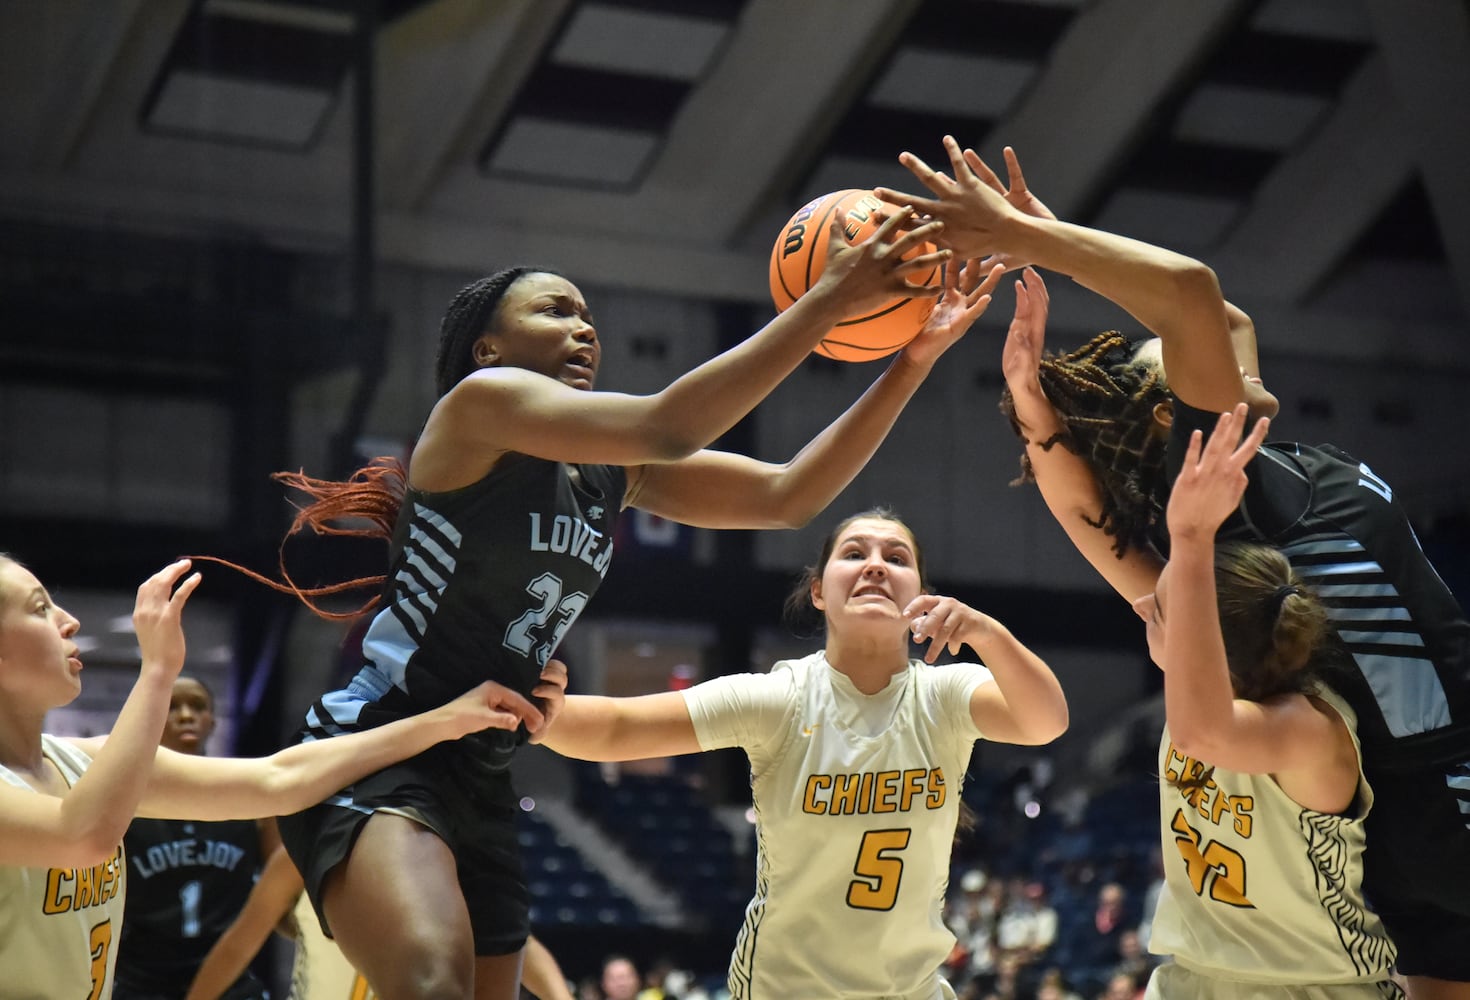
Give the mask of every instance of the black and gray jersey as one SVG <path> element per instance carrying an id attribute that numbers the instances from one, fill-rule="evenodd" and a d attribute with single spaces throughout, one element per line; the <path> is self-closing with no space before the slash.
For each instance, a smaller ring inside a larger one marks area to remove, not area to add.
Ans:
<path id="1" fill-rule="evenodd" d="M 398 517 L 381 605 L 364 636 L 361 668 L 345 688 L 325 695 L 308 711 L 302 739 L 311 740 L 377 726 L 444 704 L 485 680 L 494 680 L 529 697 L 543 666 L 599 586 L 609 567 L 618 513 L 626 486 L 626 471 L 619 466 L 561 464 L 512 453 L 501 460 L 485 478 L 460 490 L 431 493 L 410 488 Z M 504 770 L 516 745 L 525 739 L 524 728 L 518 734 L 495 729 L 469 736 L 465 756 L 492 770 Z"/>
<path id="2" fill-rule="evenodd" d="M 1327 605 L 1333 625 L 1352 655 L 1357 675 L 1336 684 L 1356 712 L 1366 765 L 1371 771 L 1425 765 L 1452 765 L 1470 761 L 1470 624 L 1455 597 L 1427 559 L 1391 486 L 1362 462 L 1333 446 L 1275 442 L 1264 445 L 1247 469 L 1250 482 L 1238 511 L 1221 527 L 1220 539 L 1261 541 L 1279 548 Z M 1191 428 L 1212 429 L 1217 416 L 1176 404 L 1175 432 L 1170 446 L 1172 471 L 1177 473 Z"/>

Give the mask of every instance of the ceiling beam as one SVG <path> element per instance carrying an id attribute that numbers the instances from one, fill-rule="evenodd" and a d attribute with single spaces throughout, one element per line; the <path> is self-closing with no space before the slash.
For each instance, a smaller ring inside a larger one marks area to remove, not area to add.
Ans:
<path id="1" fill-rule="evenodd" d="M 29 77 L 36 89 L 29 100 L 35 100 L 42 127 L 29 131 L 33 139 L 28 161 L 34 170 L 55 171 L 67 168 L 90 123 L 127 43 L 146 12 L 147 32 L 172 38 L 189 8 L 185 0 L 157 3 L 129 0 L 97 4 L 81 0 L 64 0 L 34 7 L 47 21 L 45 34 L 54 34 L 58 24 L 66 24 L 62 43 L 45 51 L 47 70 Z"/>
<path id="2" fill-rule="evenodd" d="M 979 147 L 988 162 L 999 169 L 1003 145 L 1014 146 L 1031 185 L 1061 218 L 1072 218 L 1089 208 L 1150 122 L 1159 105 L 1175 91 L 1251 4 L 1245 0 L 1103 0 L 1080 10 L 1049 56 L 1045 67 L 1013 114 L 994 128 Z"/>
<path id="3" fill-rule="evenodd" d="M 557 25 L 571 0 L 438 0 L 389 25 L 380 35 L 378 61 L 380 80 L 377 99 L 381 193 L 378 204 L 388 208 L 409 210 L 422 207 L 451 165 L 476 159 L 480 145 L 500 121 Z"/>
<path id="4" fill-rule="evenodd" d="M 670 217 L 710 220 L 714 225 L 705 238 L 720 244 L 738 236 L 751 218 L 768 210 L 772 193 L 789 189 L 795 174 L 816 160 L 841 115 L 863 88 L 916 8 L 920 0 L 803 0 L 750 0 L 710 75 L 695 89 L 679 112 L 667 142 L 638 195 L 647 208 L 633 224 L 650 237 L 666 230 Z"/>
<path id="5" fill-rule="evenodd" d="M 1450 3 L 1440 0 L 1368 0 L 1366 5 L 1386 65 L 1388 78 L 1404 123 L 1404 142 L 1416 161 L 1426 185 L 1440 235 L 1463 304 L 1470 313 L 1470 163 L 1470 109 L 1466 109 L 1470 88 L 1470 10 L 1465 3 Z"/>
<path id="6" fill-rule="evenodd" d="M 1399 107 L 1391 92 L 1382 59 L 1370 57 L 1348 83 L 1329 117 L 1306 143 L 1285 157 L 1258 189 L 1243 218 L 1233 228 L 1225 244 L 1211 260 L 1229 296 L 1242 301 L 1255 299 L 1288 304 L 1299 303 L 1315 290 L 1408 182 L 1414 170 Z"/>

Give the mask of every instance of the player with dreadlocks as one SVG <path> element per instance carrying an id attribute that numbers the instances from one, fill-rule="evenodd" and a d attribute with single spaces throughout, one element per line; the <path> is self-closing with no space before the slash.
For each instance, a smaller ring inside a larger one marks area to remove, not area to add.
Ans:
<path id="1" fill-rule="evenodd" d="M 1357 715 L 1364 770 L 1379 798 L 1367 821 L 1364 891 L 1399 947 L 1398 967 L 1415 999 L 1470 996 L 1470 792 L 1470 620 L 1424 555 L 1392 488 L 1365 465 L 1334 446 L 1275 441 L 1256 450 L 1248 467 L 1249 483 L 1238 505 L 1218 530 L 1221 539 L 1262 541 L 1282 550 L 1295 570 L 1327 599 L 1330 617 L 1356 668 L 1332 682 Z M 978 156 L 945 137 L 953 176 L 937 173 L 908 153 L 901 159 L 934 196 L 923 200 L 880 189 L 879 196 L 946 223 L 943 242 L 959 255 L 1028 262 L 1063 273 L 1125 309 L 1157 337 L 1157 357 L 1136 353 L 1173 394 L 1150 409 L 1148 430 L 1167 439 L 1167 475 L 1137 470 L 1157 504 L 1183 462 L 1192 432 L 1212 426 L 1215 415 L 1245 401 L 1254 412 L 1275 415 L 1276 401 L 1260 383 L 1252 321 L 1224 299 L 1214 272 L 1200 261 L 1134 240 L 1058 221 L 1028 191 L 1013 152 L 1007 151 L 1009 186 L 1003 185 Z M 1114 362 L 1106 369 L 1119 380 L 1119 392 L 1046 397 L 1065 420 L 1071 448 L 1092 462 L 1095 448 L 1083 436 L 1119 405 L 1115 397 L 1143 393 L 1143 375 L 1128 378 L 1133 366 Z M 1121 592 L 1130 584 L 1104 562 L 1090 559 Z M 1159 518 L 1135 504 L 1135 513 L 1114 520 L 1129 525 Z M 1115 449 L 1107 465 L 1127 469 L 1129 452 Z M 1120 510 L 1128 495 L 1107 489 Z M 1101 462 L 1093 467 L 1100 480 L 1111 475 Z"/>
<path id="2" fill-rule="evenodd" d="M 1148 545 L 1164 511 L 1160 499 L 1165 493 L 1167 439 L 1155 418 L 1158 408 L 1169 406 L 1170 395 L 1159 370 L 1139 356 L 1155 347 L 1152 341 L 1136 347 L 1115 330 L 1098 334 L 1092 341 L 1067 355 L 1043 357 L 1038 366 L 1038 379 L 1048 399 L 1056 400 L 1055 408 L 1064 428 L 1038 444 L 1045 450 L 1059 443 L 1081 454 L 1097 475 L 1103 489 L 1099 525 L 1112 538 L 1115 551 L 1120 558 L 1130 547 Z M 1029 443 L 1016 415 L 1014 401 L 1008 388 L 1003 394 L 1001 408 L 1024 443 Z M 1016 483 L 1033 481 L 1035 475 L 1027 451 L 1021 456 L 1022 474 Z"/>
<path id="3" fill-rule="evenodd" d="M 907 277 L 951 257 L 945 250 L 902 262 L 899 256 L 943 228 L 930 223 L 903 234 L 897 218 L 856 246 L 835 233 L 821 279 L 800 300 L 751 337 L 646 397 L 594 390 L 602 346 L 584 295 L 568 278 L 545 268 L 517 267 L 477 281 L 458 294 L 444 318 L 436 370 L 438 398 L 417 441 L 405 473 L 379 463 L 345 483 L 294 477 L 314 499 L 293 526 L 391 536 L 390 565 L 378 609 L 362 641 L 362 667 L 345 689 L 326 694 L 309 710 L 300 738 L 307 742 L 377 725 L 461 691 L 467 678 L 492 678 L 523 694 L 544 697 L 567 680 L 550 655 L 596 591 L 608 569 L 619 510 L 631 505 L 672 520 L 707 528 L 796 527 L 823 509 L 864 466 L 937 359 L 983 313 L 1000 269 L 984 280 L 953 266 L 927 325 L 858 401 L 786 464 L 706 449 L 756 405 L 847 315 L 907 289 Z M 323 926 L 380 996 L 516 998 L 530 904 L 517 841 L 508 765 L 523 733 L 455 743 L 367 778 L 307 811 L 280 819 L 282 837 Z M 361 512 L 371 523 L 361 530 L 328 523 Z"/>

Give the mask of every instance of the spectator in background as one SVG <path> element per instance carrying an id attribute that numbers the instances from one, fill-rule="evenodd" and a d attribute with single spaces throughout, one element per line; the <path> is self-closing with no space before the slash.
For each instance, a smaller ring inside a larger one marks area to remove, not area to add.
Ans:
<path id="1" fill-rule="evenodd" d="M 1117 972 L 1108 978 L 1104 989 L 1098 996 L 1098 1000 L 1137 1000 L 1141 992 L 1137 981 L 1129 974 L 1122 972 Z"/>
<path id="2" fill-rule="evenodd" d="M 1141 909 L 1137 932 L 1141 947 L 1147 952 L 1152 930 L 1153 921 L 1160 895 L 1164 887 L 1164 874 L 1162 849 L 1156 846 L 1151 854 L 1151 880 L 1144 894 Z"/>
<path id="3" fill-rule="evenodd" d="M 629 957 L 622 955 L 611 955 L 604 960 L 602 969 L 601 984 L 603 1000 L 634 1000 L 638 997 L 641 984 L 641 976 L 635 964 Z"/>
<path id="4" fill-rule="evenodd" d="M 1024 884 L 1012 898 L 1000 918 L 996 932 L 997 947 L 1006 954 L 1015 956 L 1022 965 L 1032 964 L 1048 952 L 1057 938 L 1057 913 L 1046 901 L 1045 887 L 1038 880 Z"/>
<path id="5" fill-rule="evenodd" d="M 1137 984 L 1147 983 L 1148 979 L 1159 960 L 1147 951 L 1141 940 L 1139 932 L 1135 929 L 1127 929 L 1119 936 L 1119 963 L 1114 970 L 1115 975 L 1120 973 L 1130 975 Z"/>

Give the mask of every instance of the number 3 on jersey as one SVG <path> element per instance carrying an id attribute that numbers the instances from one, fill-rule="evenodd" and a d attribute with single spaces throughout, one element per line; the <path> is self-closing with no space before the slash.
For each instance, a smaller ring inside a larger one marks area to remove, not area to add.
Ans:
<path id="1" fill-rule="evenodd" d="M 896 902 L 903 870 L 903 860 L 892 855 L 907 848 L 911 835 L 911 829 L 871 830 L 864 834 L 854 866 L 854 873 L 860 877 L 850 883 L 847 895 L 847 905 L 856 908 L 884 911 L 891 910 Z"/>
<path id="2" fill-rule="evenodd" d="M 538 602 L 508 626 L 503 642 L 504 646 L 522 655 L 533 656 L 538 666 L 544 667 L 562 637 L 586 605 L 588 598 L 586 594 L 578 592 L 562 597 L 562 580 L 554 574 L 545 573 L 532 580 L 525 590 Z"/>

